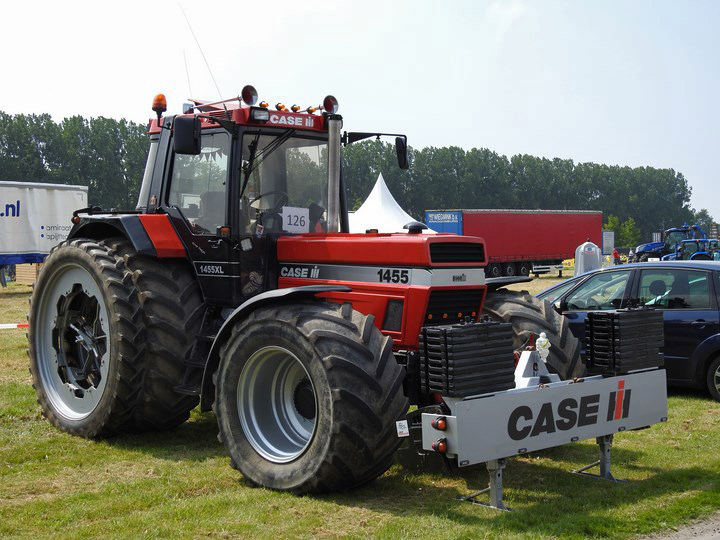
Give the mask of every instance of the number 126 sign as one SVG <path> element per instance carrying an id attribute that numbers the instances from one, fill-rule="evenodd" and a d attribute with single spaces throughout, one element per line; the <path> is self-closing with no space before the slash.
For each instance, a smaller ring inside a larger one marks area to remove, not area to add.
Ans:
<path id="1" fill-rule="evenodd" d="M 309 209 L 301 207 L 293 207 L 285 206 L 282 211 L 283 231 L 291 233 L 306 233 L 310 231 Z"/>

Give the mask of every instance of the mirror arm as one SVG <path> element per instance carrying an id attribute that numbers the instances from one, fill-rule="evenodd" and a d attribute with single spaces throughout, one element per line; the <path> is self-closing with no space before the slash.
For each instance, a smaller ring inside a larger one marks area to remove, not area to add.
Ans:
<path id="1" fill-rule="evenodd" d="M 204 118 L 209 120 L 217 124 L 218 124 L 232 135 L 236 135 L 238 127 L 233 121 L 220 118 L 203 115 L 198 115 L 197 118 Z"/>
<path id="2" fill-rule="evenodd" d="M 343 135 L 341 141 L 345 147 L 349 144 L 372 137 L 378 138 L 383 136 L 402 137 L 407 144 L 407 136 L 403 134 L 386 133 L 368 132 L 349 132 L 345 131 Z"/>

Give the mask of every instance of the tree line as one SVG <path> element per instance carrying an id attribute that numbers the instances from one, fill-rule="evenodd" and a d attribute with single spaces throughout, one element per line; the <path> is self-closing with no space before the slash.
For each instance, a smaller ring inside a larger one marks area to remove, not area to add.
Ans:
<path id="1" fill-rule="evenodd" d="M 691 189 L 683 174 L 674 170 L 645 167 L 634 168 L 592 163 L 577 163 L 568 159 L 549 159 L 523 154 L 507 157 L 485 148 L 431 147 L 410 150 L 410 170 L 398 169 L 394 145 L 372 140 L 349 145 L 343 149 L 343 171 L 350 208 L 357 208 L 368 195 L 380 172 L 400 205 L 421 221 L 427 209 L 502 208 L 602 210 L 608 228 L 616 231 L 616 244 L 630 246 L 650 239 L 651 233 L 684 223 L 699 222 L 708 229 L 713 220 L 706 209 L 694 210 L 690 205 Z M 148 151 L 146 126 L 123 119 L 70 117 L 56 123 L 48 114 L 12 115 L 0 112 L 0 180 L 58 183 L 89 186 L 89 203 L 106 208 L 131 209 L 135 207 Z"/>
<path id="2" fill-rule="evenodd" d="M 89 188 L 89 204 L 100 206 L 105 209 L 135 209 L 149 146 L 145 126 L 129 121 L 101 117 L 88 119 L 78 116 L 67 118 L 56 124 L 48 114 L 12 115 L 0 111 L 0 181 L 19 181 L 83 185 Z"/>

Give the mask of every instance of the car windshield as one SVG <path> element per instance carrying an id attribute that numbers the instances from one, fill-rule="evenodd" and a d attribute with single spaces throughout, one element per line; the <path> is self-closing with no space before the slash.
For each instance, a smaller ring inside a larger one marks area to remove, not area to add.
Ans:
<path id="1" fill-rule="evenodd" d="M 326 231 L 327 185 L 327 142 L 323 140 L 288 136 L 292 134 L 291 130 L 279 135 L 269 135 L 261 133 L 245 133 L 242 142 L 242 157 L 247 179 L 241 198 L 241 215 L 245 232 L 260 235 L 266 233 L 302 233 Z"/>
<path id="2" fill-rule="evenodd" d="M 622 302 L 628 279 L 630 274 L 630 270 L 608 272 L 599 272 L 591 277 L 576 290 L 567 296 L 565 300 L 568 309 L 577 311 L 596 310 L 610 310 L 622 307 Z"/>
<path id="3" fill-rule="evenodd" d="M 579 283 L 580 279 L 572 279 L 555 287 L 548 290 L 544 291 L 537 295 L 538 298 L 548 301 L 549 303 L 553 303 L 560 297 Z"/>

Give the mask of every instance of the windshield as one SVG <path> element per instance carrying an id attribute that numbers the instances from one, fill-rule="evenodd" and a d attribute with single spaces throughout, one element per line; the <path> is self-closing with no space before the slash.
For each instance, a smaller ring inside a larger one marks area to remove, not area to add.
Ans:
<path id="1" fill-rule="evenodd" d="M 245 232 L 253 234 L 326 232 L 326 215 L 328 187 L 327 158 L 327 142 L 322 140 L 287 136 L 293 134 L 291 130 L 277 136 L 258 133 L 246 133 L 242 139 L 243 179 L 244 189 L 241 199 L 241 215 Z"/>
<path id="2" fill-rule="evenodd" d="M 667 234 L 666 244 L 670 249 L 674 250 L 678 243 L 686 239 L 687 233 L 679 231 L 672 231 Z"/>

